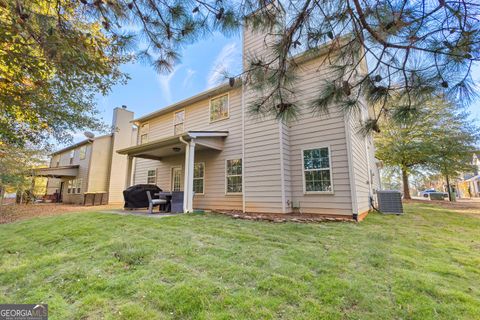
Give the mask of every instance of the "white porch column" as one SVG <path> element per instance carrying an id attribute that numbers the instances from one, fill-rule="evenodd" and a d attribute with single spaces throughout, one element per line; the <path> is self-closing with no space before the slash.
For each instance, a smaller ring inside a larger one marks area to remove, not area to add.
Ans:
<path id="1" fill-rule="evenodd" d="M 194 167 L 195 147 L 195 143 L 194 138 L 186 144 L 185 161 L 184 185 L 184 212 L 193 212 L 193 185 Z"/>
<path id="2" fill-rule="evenodd" d="M 125 185 L 125 189 L 131 186 L 132 180 L 132 176 L 133 170 L 132 172 L 133 164 L 133 157 L 129 156 L 128 155 L 127 162 L 127 171 Z"/>

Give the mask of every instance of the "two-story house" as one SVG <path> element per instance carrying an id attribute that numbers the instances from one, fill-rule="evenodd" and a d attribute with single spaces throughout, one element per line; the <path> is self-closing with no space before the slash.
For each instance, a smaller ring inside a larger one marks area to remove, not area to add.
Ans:
<path id="1" fill-rule="evenodd" d="M 248 109 L 249 104 L 257 98 L 257 92 L 238 79 L 232 87 L 228 84 L 219 86 L 134 120 L 138 133 L 136 145 L 119 150 L 119 154 L 128 156 L 127 185 L 146 183 L 156 184 L 164 190 L 184 190 L 184 212 L 190 212 L 194 209 L 239 210 L 246 212 L 261 212 L 284 213 L 296 212 L 338 216 L 360 219 L 370 210 L 370 199 L 379 185 L 379 176 L 374 157 L 373 137 L 360 134 L 360 117 L 365 117 L 368 112 L 366 107 L 358 114 L 346 114 L 332 105 L 328 116 L 314 116 L 308 106 L 302 107 L 297 120 L 290 123 L 283 123 L 271 118 L 252 117 Z M 316 56 L 296 56 L 300 71 L 295 84 L 304 101 L 314 100 L 318 93 L 318 82 L 328 78 L 326 66 L 321 64 L 324 57 L 321 53 Z M 265 35 L 253 32 L 246 28 L 243 33 L 243 54 L 245 67 L 247 56 L 267 54 L 269 49 Z"/>
<path id="2" fill-rule="evenodd" d="M 129 146 L 136 142 L 131 140 L 136 138 L 136 131 L 131 122 L 133 118 L 133 112 L 127 110 L 126 107 L 114 109 L 111 134 L 96 137 L 92 136 L 82 141 L 52 153 L 49 167 L 35 170 L 35 176 L 48 177 L 46 195 L 54 195 L 64 203 L 81 204 L 100 204 L 122 202 L 123 198 L 122 192 L 126 183 L 127 162 L 126 157 L 119 155 L 115 151 Z"/>

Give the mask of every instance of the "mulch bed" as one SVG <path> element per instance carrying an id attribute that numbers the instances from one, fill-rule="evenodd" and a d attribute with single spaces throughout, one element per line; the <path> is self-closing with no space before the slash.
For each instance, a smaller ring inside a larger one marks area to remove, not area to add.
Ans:
<path id="1" fill-rule="evenodd" d="M 229 216 L 235 219 L 240 219 L 256 221 L 263 221 L 277 223 L 293 222 L 300 223 L 311 223 L 334 222 L 354 222 L 354 220 L 349 217 L 342 218 L 340 217 L 332 217 L 324 216 L 316 214 L 291 214 L 269 213 L 260 213 L 246 212 L 244 213 L 240 211 L 230 210 L 217 210 L 212 213 L 222 214 Z"/>

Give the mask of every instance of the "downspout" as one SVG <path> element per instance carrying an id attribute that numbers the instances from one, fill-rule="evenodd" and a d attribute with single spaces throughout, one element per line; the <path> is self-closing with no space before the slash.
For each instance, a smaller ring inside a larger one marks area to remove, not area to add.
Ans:
<path id="1" fill-rule="evenodd" d="M 241 96 L 242 114 L 242 186 L 243 190 L 242 195 L 242 212 L 244 212 L 245 214 L 246 208 L 246 195 L 245 168 L 245 104 L 245 86 L 243 82 L 242 83 L 242 92 Z"/>
<path id="2" fill-rule="evenodd" d="M 355 176 L 354 168 L 353 164 L 352 145 L 352 133 L 350 129 L 351 122 L 350 121 L 350 116 L 343 114 L 345 126 L 346 136 L 347 155 L 348 161 L 348 172 L 350 188 L 351 203 L 352 209 L 352 217 L 356 222 L 358 219 L 358 209 L 356 189 Z"/>
<path id="3" fill-rule="evenodd" d="M 188 202 L 189 196 L 188 198 L 189 186 L 189 182 L 188 184 L 189 178 L 189 170 L 188 163 L 189 155 L 190 143 L 184 140 L 182 136 L 180 136 L 179 139 L 184 145 L 185 143 L 185 163 L 184 168 L 185 166 L 184 189 L 183 212 L 187 212 L 188 210 Z"/>

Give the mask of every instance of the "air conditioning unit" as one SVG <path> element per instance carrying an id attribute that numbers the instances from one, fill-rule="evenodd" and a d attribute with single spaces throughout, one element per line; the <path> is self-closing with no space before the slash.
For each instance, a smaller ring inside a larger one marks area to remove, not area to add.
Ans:
<path id="1" fill-rule="evenodd" d="M 399 191 L 381 190 L 383 191 L 377 191 L 377 195 L 378 209 L 381 212 L 385 214 L 403 214 L 402 196 Z"/>

